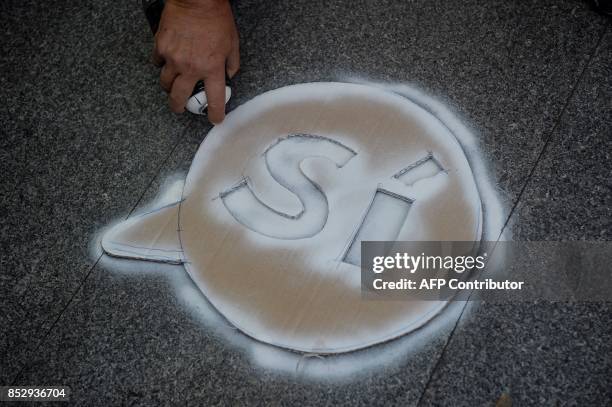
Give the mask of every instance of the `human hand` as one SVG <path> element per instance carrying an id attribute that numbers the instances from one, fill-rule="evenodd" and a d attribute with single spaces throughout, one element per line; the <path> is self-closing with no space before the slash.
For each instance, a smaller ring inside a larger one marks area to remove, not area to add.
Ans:
<path id="1" fill-rule="evenodd" d="M 155 64 L 162 67 L 160 78 L 161 85 L 169 94 L 169 103 L 172 110 L 177 113 L 182 113 L 195 85 L 198 80 L 203 80 L 208 104 L 208 118 L 214 125 L 223 121 L 225 114 L 225 73 L 231 78 L 239 70 L 239 47 L 238 34 L 229 2 L 225 0 L 167 0 L 163 11 L 158 30 L 155 36 L 155 44 L 153 58 Z"/>

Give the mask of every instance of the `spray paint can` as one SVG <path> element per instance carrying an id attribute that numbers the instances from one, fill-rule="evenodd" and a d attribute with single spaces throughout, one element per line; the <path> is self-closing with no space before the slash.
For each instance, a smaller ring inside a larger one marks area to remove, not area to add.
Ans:
<path id="1" fill-rule="evenodd" d="M 200 115 L 206 113 L 207 104 L 207 99 L 204 88 L 204 82 L 201 80 L 196 83 L 191 96 L 186 104 L 185 108 L 192 113 Z M 164 0 L 142 0 L 143 9 L 148 22 L 153 34 L 157 32 L 164 6 Z M 225 103 L 227 104 L 231 96 L 231 89 L 229 80 L 226 76 L 226 86 Z"/>

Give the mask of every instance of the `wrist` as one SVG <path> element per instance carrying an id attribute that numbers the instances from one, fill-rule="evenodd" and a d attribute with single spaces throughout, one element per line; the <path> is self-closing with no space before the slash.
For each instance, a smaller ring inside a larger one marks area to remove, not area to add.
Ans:
<path id="1" fill-rule="evenodd" d="M 215 10 L 228 4 L 228 0 L 166 0 L 167 4 L 170 4 L 174 6 L 191 10 Z"/>

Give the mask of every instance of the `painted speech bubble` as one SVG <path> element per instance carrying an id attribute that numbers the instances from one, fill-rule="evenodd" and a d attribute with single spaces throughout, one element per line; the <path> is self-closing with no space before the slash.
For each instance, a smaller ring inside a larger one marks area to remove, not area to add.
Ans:
<path id="1" fill-rule="evenodd" d="M 480 241 L 482 233 L 482 203 L 472 170 L 457 137 L 436 116 L 405 97 L 369 85 L 341 83 L 310 83 L 285 87 L 262 94 L 231 112 L 222 124 L 212 129 L 201 145 L 191 165 L 180 201 L 121 223 L 105 234 L 101 244 L 106 253 L 119 257 L 181 264 L 214 307 L 232 324 L 254 339 L 292 350 L 311 353 L 339 353 L 364 348 L 399 337 L 425 324 L 445 307 L 446 301 L 375 301 L 362 299 L 360 277 L 360 242 L 373 240 L 452 241 Z"/>

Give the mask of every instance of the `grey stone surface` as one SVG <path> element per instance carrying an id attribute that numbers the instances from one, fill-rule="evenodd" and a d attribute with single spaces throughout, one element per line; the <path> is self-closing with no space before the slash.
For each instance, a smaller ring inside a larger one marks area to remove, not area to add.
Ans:
<path id="1" fill-rule="evenodd" d="M 428 386 L 423 405 L 480 405 L 493 403 L 505 391 L 517 405 L 609 405 L 612 401 L 612 304 L 608 302 L 490 304 L 474 302 L 462 318 Z M 612 149 L 612 32 L 608 31 L 569 104 L 560 124 L 530 180 L 511 222 L 513 240 L 588 240 L 607 241 L 611 240 L 612 163 L 610 156 Z"/>
<path id="2" fill-rule="evenodd" d="M 149 72 L 146 47 L 147 31 L 131 21 L 138 16 L 128 7 L 117 6 L 121 18 L 106 20 L 100 10 L 102 4 L 92 2 L 89 9 L 83 5 L 13 4 L 3 11 L 2 71 L 1 82 L 3 101 L 0 111 L 3 135 L 1 152 L 2 180 L 2 278 L 0 299 L 5 330 L 2 335 L 0 381 L 5 383 L 14 372 L 15 365 L 45 324 L 53 321 L 93 264 L 88 252 L 89 238 L 96 229 L 134 205 L 167 153 L 177 141 L 183 126 L 182 121 L 167 113 L 158 102 L 160 95 L 152 76 L 142 75 L 143 69 Z"/>
<path id="3" fill-rule="evenodd" d="M 7 383 L 65 306 L 94 263 L 89 246 L 95 232 L 112 220 L 126 215 L 137 202 L 177 142 L 184 137 L 201 137 L 209 127 L 200 117 L 173 115 L 166 106 L 165 95 L 158 85 L 158 70 L 149 63 L 152 38 L 138 2 L 91 2 L 70 3 L 64 2 L 10 2 L 2 7 L 2 40 L 0 55 L 2 105 L 0 109 L 1 132 L 0 165 L 2 176 L 0 206 L 3 218 L 0 228 L 0 240 L 2 249 L 0 281 L 0 320 L 3 326 L 0 342 L 0 383 Z M 245 11 L 238 7 L 238 21 L 246 32 L 251 29 L 250 7 L 256 10 L 257 2 L 244 2 Z"/>
<path id="4" fill-rule="evenodd" d="M 597 352 L 606 352 L 605 336 L 584 336 L 582 328 L 605 330 L 604 320 L 590 320 L 590 313 L 498 309 L 457 332 L 457 340 L 445 347 L 459 309 L 454 307 L 420 332 L 366 352 L 331 359 L 301 358 L 254 342 L 232 329 L 208 306 L 179 267 L 145 265 L 105 258 L 96 266 L 56 324 L 52 324 L 92 266 L 89 243 L 96 230 L 150 200 L 169 177 L 185 172 L 202 134 L 209 128 L 201 119 L 170 115 L 157 82 L 157 70 L 148 64 L 151 40 L 136 4 L 93 2 L 79 5 L 15 4 L 2 12 L 8 17 L 0 62 L 3 74 L 0 83 L 10 102 L 0 108 L 3 136 L 2 171 L 13 178 L 2 183 L 2 211 L 11 214 L 2 225 L 2 307 L 11 330 L 3 334 L 0 382 L 10 380 L 23 365 L 18 382 L 72 385 L 76 402 L 83 405 L 116 404 L 280 404 L 415 405 L 428 385 L 425 402 L 457 405 L 494 402 L 507 382 L 525 389 L 517 399 L 527 402 L 576 394 L 577 386 L 557 391 L 547 385 L 562 363 L 586 376 L 586 368 L 594 372 L 584 400 L 596 395 L 608 366 Z M 505 201 L 514 201 L 606 23 L 583 5 L 572 1 L 520 3 L 497 2 L 283 1 L 268 3 L 236 2 L 242 37 L 242 71 L 235 80 L 231 109 L 263 91 L 298 82 L 345 79 L 356 76 L 372 80 L 410 82 L 439 97 L 460 113 L 475 129 Z M 482 386 L 480 394 L 455 391 L 456 399 L 435 399 L 447 390 L 433 386 L 436 382 L 455 388 Z M 461 356 L 464 349 L 483 352 L 472 371 L 467 358 L 449 359 L 448 351 Z M 505 357 L 497 375 L 483 375 L 497 349 Z M 554 334 L 567 339 L 570 353 L 561 351 L 553 340 L 536 340 Z M 499 349 L 487 348 L 487 342 L 474 342 L 475 332 L 481 341 L 499 341 Z M 428 382 L 443 351 L 445 355 L 432 380 Z M 337 373 L 354 372 L 349 378 L 332 379 Z M 513 361 L 522 366 L 513 370 L 506 366 Z M 533 349 L 543 357 L 529 359 Z M 533 365 L 544 366 L 529 376 Z M 39 103 L 28 108 L 30 99 Z"/>
<path id="5" fill-rule="evenodd" d="M 531 240 L 595 240 L 612 241 L 612 32 L 608 30 L 589 69 L 582 80 L 545 153 L 529 182 L 525 195 L 518 205 L 512 225 L 513 233 L 522 239 Z"/>
<path id="6" fill-rule="evenodd" d="M 612 398 L 610 379 L 612 364 L 609 356 L 612 349 L 611 314 L 612 306 L 604 303 L 566 303 L 496 304 L 473 302 L 469 306 L 445 351 L 429 383 L 421 405 L 427 406 L 466 405 L 492 405 L 505 393 L 509 395 L 515 405 L 609 405 Z"/>

